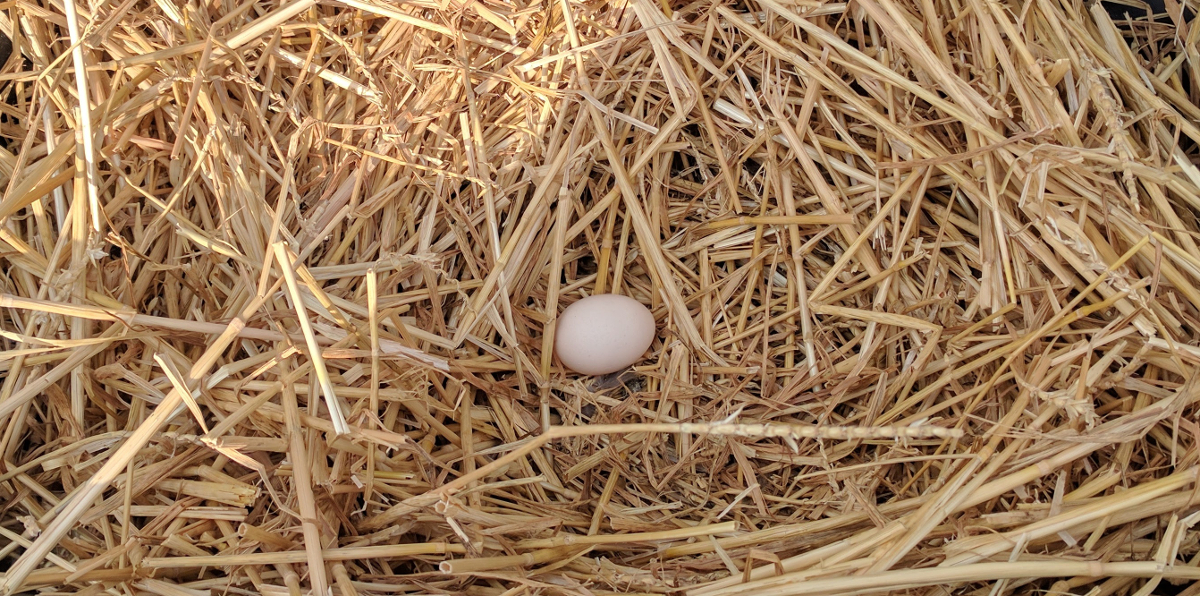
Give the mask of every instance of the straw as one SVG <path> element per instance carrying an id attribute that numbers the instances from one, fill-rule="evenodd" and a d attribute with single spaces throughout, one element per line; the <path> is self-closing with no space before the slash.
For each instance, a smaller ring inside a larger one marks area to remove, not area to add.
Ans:
<path id="1" fill-rule="evenodd" d="M 0 572 L 0 593 L 529 596 L 803 594 L 1194 594 L 1199 547 L 1200 259 L 1200 27 L 1186 3 L 1166 2 L 1166 16 L 1129 16 L 1067 0 L 744 0 L 480 0 L 41 3 L 13 0 L 0 15 L 15 52 L 0 82 Z M 579 299 L 609 292 L 646 304 L 658 326 L 651 346 L 631 367 L 593 378 L 571 372 L 555 356 L 558 315 Z"/>

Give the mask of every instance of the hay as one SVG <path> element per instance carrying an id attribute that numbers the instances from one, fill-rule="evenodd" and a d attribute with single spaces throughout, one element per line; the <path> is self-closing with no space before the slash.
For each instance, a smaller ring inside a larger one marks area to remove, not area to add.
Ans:
<path id="1" fill-rule="evenodd" d="M 61 3 L 15 0 L 0 17 L 16 51 L 6 66 L 0 162 L 4 379 L 0 391 L 0 580 L 6 593 L 155 594 L 665 594 L 1035 593 L 1150 594 L 1200 579 L 1197 419 L 1200 306 L 1200 26 L 1177 1 L 1155 21 L 1073 1 L 895 0 L 618 1 L 374 0 Z M 555 313 L 583 295 L 625 293 L 652 306 L 661 334 L 643 363 L 624 373 L 590 380 L 562 370 L 552 358 Z"/>

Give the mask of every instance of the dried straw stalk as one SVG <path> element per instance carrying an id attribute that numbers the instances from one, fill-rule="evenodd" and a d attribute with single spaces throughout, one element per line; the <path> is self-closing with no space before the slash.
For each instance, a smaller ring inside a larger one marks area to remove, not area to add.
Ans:
<path id="1" fill-rule="evenodd" d="M 1168 15 L 1136 18 L 1067 0 L 751 0 L 744 2 L 645 0 L 320 0 L 190 3 L 13 0 L 0 14 L 15 51 L 0 76 L 10 101 L 0 105 L 0 340 L 0 586 L 4 593 L 271 594 L 688 594 L 1031 593 L 1150 594 L 1198 580 L 1200 352 L 1200 27 L 1187 3 L 1167 2 Z M 556 313 L 580 298 L 605 291 L 632 296 L 650 306 L 660 324 L 658 341 L 634 369 L 592 380 L 564 371 L 553 356 Z"/>

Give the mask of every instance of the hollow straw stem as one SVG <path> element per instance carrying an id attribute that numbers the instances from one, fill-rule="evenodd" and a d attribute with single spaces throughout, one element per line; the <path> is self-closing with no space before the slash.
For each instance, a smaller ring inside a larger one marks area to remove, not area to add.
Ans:
<path id="1" fill-rule="evenodd" d="M 272 247 L 294 305 L 299 323 L 309 351 L 309 357 L 319 382 L 324 399 L 327 405 L 336 436 L 349 434 L 350 430 L 332 384 L 319 344 L 313 331 L 295 273 L 294 265 L 285 245 L 281 242 L 277 242 Z"/>
<path id="2" fill-rule="evenodd" d="M 534 539 L 517 542 L 516 547 L 520 549 L 548 549 L 566 546 L 628 544 L 642 542 L 668 541 L 736 532 L 738 528 L 738 522 L 725 522 L 717 524 L 707 524 L 667 531 L 580 536 L 574 535 L 564 535 L 548 539 Z"/>
<path id="3" fill-rule="evenodd" d="M 63 2 L 69 36 L 72 46 L 71 50 L 78 96 L 80 133 L 85 164 L 85 176 L 89 210 L 93 232 L 99 234 L 101 230 L 101 215 L 97 183 L 97 175 L 91 113 L 90 92 L 88 87 L 84 57 L 78 23 L 79 17 L 74 0 L 67 0 Z"/>
<path id="4" fill-rule="evenodd" d="M 232 555 L 154 557 L 143 559 L 140 566 L 152 569 L 166 569 L 287 564 L 303 563 L 308 561 L 309 554 L 305 551 L 276 551 Z M 458 554 L 466 552 L 466 548 L 461 545 L 439 542 L 322 549 L 320 552 L 321 558 L 326 561 L 349 561 L 361 559 L 382 559 L 428 555 Z"/>
<path id="5" fill-rule="evenodd" d="M 543 563 L 569 557 L 573 551 L 581 550 L 577 547 L 560 546 L 511 556 L 483 557 L 442 561 L 438 566 L 438 570 L 446 574 L 455 574 L 479 572 L 497 570 L 515 567 L 529 567 Z"/>

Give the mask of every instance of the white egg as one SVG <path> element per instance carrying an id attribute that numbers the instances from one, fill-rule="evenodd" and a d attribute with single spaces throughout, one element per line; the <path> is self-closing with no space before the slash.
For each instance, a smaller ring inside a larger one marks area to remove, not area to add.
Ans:
<path id="1" fill-rule="evenodd" d="M 565 366 L 577 372 L 588 375 L 603 375 L 621 370 L 640 360 L 650 346 L 656 334 L 656 323 L 649 309 L 633 298 L 612 294 L 602 294 L 588 297 L 571 304 L 558 318 L 555 341 L 555 353 Z"/>

